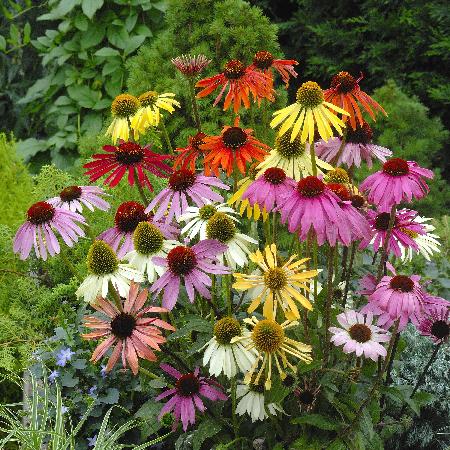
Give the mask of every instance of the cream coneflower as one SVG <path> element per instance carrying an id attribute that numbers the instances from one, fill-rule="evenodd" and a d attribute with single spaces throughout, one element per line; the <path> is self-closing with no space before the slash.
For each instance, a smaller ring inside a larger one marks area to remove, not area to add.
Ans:
<path id="1" fill-rule="evenodd" d="M 255 316 L 243 320 L 253 328 L 252 332 L 247 332 L 240 336 L 233 338 L 230 343 L 238 342 L 242 342 L 248 351 L 256 349 L 258 357 L 244 379 L 245 384 L 253 383 L 258 384 L 261 378 L 265 376 L 265 386 L 266 390 L 271 390 L 272 370 L 272 364 L 275 363 L 281 379 L 286 378 L 286 373 L 284 369 L 287 367 L 295 373 L 296 367 L 288 361 L 288 355 L 293 356 L 303 361 L 308 364 L 312 361 L 311 353 L 312 347 L 289 338 L 286 335 L 286 330 L 291 327 L 299 325 L 297 321 L 286 321 L 279 325 L 272 317 L 259 321 Z M 261 366 L 255 377 L 254 376 L 259 364 L 262 360 Z"/>
<path id="2" fill-rule="evenodd" d="M 120 296 L 124 298 L 128 295 L 131 281 L 133 280 L 139 283 L 144 281 L 143 275 L 129 264 L 120 264 L 118 259 L 115 253 L 110 246 L 103 241 L 99 240 L 95 240 L 89 249 L 87 257 L 87 265 L 89 274 L 81 284 L 76 292 L 76 297 L 83 297 L 86 302 L 92 303 L 100 294 L 104 299 L 107 296 L 110 282 L 118 292 Z"/>
<path id="3" fill-rule="evenodd" d="M 121 139 L 127 142 L 129 140 L 130 132 L 130 122 L 132 118 L 136 113 L 141 105 L 139 101 L 135 96 L 125 93 L 124 93 L 117 96 L 113 101 L 111 107 L 111 111 L 113 119 L 105 134 L 106 135 L 111 135 L 113 144 L 114 144 L 120 139 Z M 136 131 L 135 136 L 136 138 Z"/>
<path id="4" fill-rule="evenodd" d="M 151 126 L 155 127 L 159 125 L 161 114 L 160 109 L 164 110 L 172 114 L 175 110 L 174 106 L 180 107 L 180 103 L 173 98 L 176 94 L 170 93 L 159 94 L 154 91 L 148 91 L 138 97 L 141 106 L 139 107 L 131 120 L 131 127 L 139 133 L 144 133 L 147 128 Z"/>
<path id="5" fill-rule="evenodd" d="M 227 246 L 226 252 L 218 256 L 219 262 L 223 263 L 224 258 L 229 267 L 235 269 L 237 266 L 242 267 L 248 263 L 248 256 L 251 252 L 247 245 L 252 244 L 257 244 L 258 242 L 249 236 L 238 232 L 235 221 L 227 215 L 221 212 L 216 212 L 208 221 L 206 227 L 206 233 L 207 239 L 214 239 Z"/>
<path id="6" fill-rule="evenodd" d="M 307 141 L 314 143 L 315 125 L 323 140 L 327 141 L 334 135 L 331 126 L 342 136 L 342 128 L 346 126 L 343 121 L 334 112 L 349 116 L 348 112 L 324 100 L 324 94 L 318 83 L 309 81 L 302 84 L 298 90 L 296 96 L 296 102 L 274 113 L 274 118 L 269 125 L 274 128 L 283 123 L 279 130 L 279 135 L 284 135 L 287 131 L 291 129 L 290 138 L 291 143 L 299 134 L 303 143 Z"/>
<path id="7" fill-rule="evenodd" d="M 256 167 L 259 171 L 257 176 L 262 175 L 268 168 L 275 167 L 284 170 L 287 176 L 297 181 L 305 177 L 313 174 L 310 150 L 310 146 L 306 143 L 302 143 L 300 136 L 296 136 L 295 140 L 291 140 L 288 134 L 277 135 L 274 147 L 266 158 Z M 330 170 L 334 167 L 318 158 L 316 158 L 317 174 L 324 174 L 320 169 Z"/>
<path id="8" fill-rule="evenodd" d="M 303 295 L 302 291 L 309 291 L 309 284 L 312 278 L 318 274 L 317 270 L 305 270 L 305 263 L 309 258 L 300 259 L 296 261 L 297 254 L 292 255 L 284 264 L 280 264 L 276 246 L 277 245 L 273 244 L 266 247 L 264 255 L 258 250 L 250 255 L 250 259 L 259 266 L 263 273 L 261 274 L 245 274 L 237 273 L 233 274 L 236 279 L 233 287 L 238 290 L 254 289 L 255 296 L 248 309 L 248 313 L 251 313 L 257 309 L 261 302 L 264 302 L 263 313 L 264 317 L 276 317 L 277 307 L 280 306 L 288 320 L 294 320 L 299 318 L 300 314 L 296 305 L 296 301 L 308 310 L 312 310 L 312 306 L 309 300 Z"/>
<path id="9" fill-rule="evenodd" d="M 230 379 L 237 374 L 238 369 L 244 373 L 250 370 L 256 359 L 256 350 L 247 351 L 240 342 L 230 343 L 234 337 L 242 335 L 242 330 L 238 321 L 232 317 L 224 317 L 215 323 L 214 330 L 214 337 L 204 346 L 205 350 L 203 358 L 203 365 L 207 366 L 209 362 L 209 371 L 210 375 L 218 376 L 222 373 Z"/>

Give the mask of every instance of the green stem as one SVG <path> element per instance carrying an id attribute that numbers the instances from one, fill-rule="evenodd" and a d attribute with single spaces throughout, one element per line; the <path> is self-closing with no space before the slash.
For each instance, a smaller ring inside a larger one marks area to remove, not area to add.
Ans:
<path id="1" fill-rule="evenodd" d="M 139 368 L 140 372 L 144 373 L 147 376 L 152 379 L 161 379 L 161 377 L 149 371 L 141 366 Z"/>
<path id="2" fill-rule="evenodd" d="M 336 165 L 338 160 L 342 153 L 345 145 L 346 144 L 347 128 L 345 128 L 343 132 L 341 143 L 337 153 L 336 156 L 331 163 L 332 165 Z"/>
<path id="3" fill-rule="evenodd" d="M 134 181 L 136 185 L 140 196 L 143 201 L 145 206 L 146 206 L 150 203 L 145 194 L 143 188 L 140 183 L 139 181 L 136 167 L 133 168 L 134 172 Z"/>
<path id="4" fill-rule="evenodd" d="M 277 242 L 277 217 L 276 212 L 273 212 L 273 227 L 272 238 L 272 242 L 276 244 Z"/>
<path id="5" fill-rule="evenodd" d="M 313 176 L 317 176 L 317 170 L 316 157 L 314 143 L 313 141 L 311 144 L 310 142 L 310 151 L 312 167 L 312 174 Z"/>
<path id="6" fill-rule="evenodd" d="M 232 275 L 225 275 L 225 276 L 227 280 L 227 299 L 228 311 L 228 315 L 230 316 L 232 315 L 233 307 L 233 302 L 232 283 Z"/>
<path id="7" fill-rule="evenodd" d="M 62 246 L 61 249 L 60 256 L 64 263 L 69 269 L 76 278 L 80 281 L 84 280 L 83 279 L 74 265 L 67 256 L 66 251 Z"/>
<path id="8" fill-rule="evenodd" d="M 197 99 L 195 93 L 195 79 L 191 78 L 193 79 L 189 79 L 190 93 L 191 98 L 192 108 L 194 119 L 198 132 L 202 131 L 201 130 L 201 122 L 198 107 Z"/>
<path id="9" fill-rule="evenodd" d="M 166 128 L 165 125 L 163 117 L 161 116 L 159 124 L 164 137 L 169 150 L 171 154 L 174 154 L 174 150 L 172 145 Z"/>
<path id="10" fill-rule="evenodd" d="M 116 306 L 119 311 L 122 311 L 122 303 L 120 297 L 120 296 L 113 285 L 111 281 L 109 281 L 109 292 L 112 297 L 114 302 Z"/>
<path id="11" fill-rule="evenodd" d="M 236 412 L 236 405 L 237 401 L 236 396 L 236 390 L 237 388 L 236 383 L 236 379 L 234 376 L 231 381 L 231 385 L 232 407 L 232 420 L 233 424 L 234 438 L 236 439 L 238 438 L 239 430 L 237 417 Z"/>
<path id="12" fill-rule="evenodd" d="M 383 247 L 382 255 L 380 261 L 378 269 L 377 278 L 377 283 L 380 281 L 384 273 L 386 264 L 388 257 L 388 246 L 392 232 L 393 226 L 395 221 L 396 209 L 396 205 L 393 205 L 391 209 L 389 223 L 386 233 L 385 241 Z"/>
<path id="13" fill-rule="evenodd" d="M 313 249 L 313 269 L 318 270 L 318 245 L 316 236 L 314 236 L 312 245 Z M 318 301 L 317 300 L 318 290 L 318 278 L 317 275 L 314 279 L 313 283 L 314 287 L 314 302 Z"/>
<path id="14" fill-rule="evenodd" d="M 350 280 L 352 273 L 353 266 L 356 253 L 357 245 L 358 244 L 354 242 L 352 244 L 349 263 L 348 267 L 346 271 L 345 285 L 342 302 L 342 306 L 345 307 L 347 296 L 349 289 L 350 284 Z"/>
<path id="15" fill-rule="evenodd" d="M 327 290 L 327 295 L 325 307 L 325 337 L 323 359 L 323 363 L 325 367 L 328 363 L 329 353 L 330 348 L 329 335 L 329 329 L 331 322 L 331 307 L 333 296 L 333 280 L 334 258 L 334 252 L 336 251 L 336 247 L 330 247 L 328 254 L 328 267 Z"/>

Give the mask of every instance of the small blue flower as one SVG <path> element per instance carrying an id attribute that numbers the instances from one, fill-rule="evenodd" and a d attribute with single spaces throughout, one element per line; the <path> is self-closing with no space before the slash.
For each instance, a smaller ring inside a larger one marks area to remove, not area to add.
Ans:
<path id="1" fill-rule="evenodd" d="M 101 371 L 100 371 L 102 378 L 106 378 L 107 374 L 106 369 L 106 365 L 101 365 Z"/>
<path id="2" fill-rule="evenodd" d="M 88 443 L 88 447 L 94 447 L 96 445 L 97 435 L 95 435 L 91 438 L 87 438 Z"/>
<path id="3" fill-rule="evenodd" d="M 69 408 L 63 405 L 61 408 L 61 413 L 64 414 L 67 412 L 68 412 Z"/>
<path id="4" fill-rule="evenodd" d="M 50 383 L 53 383 L 57 377 L 59 377 L 60 374 L 58 370 L 54 370 L 49 374 L 48 379 Z"/>
<path id="5" fill-rule="evenodd" d="M 93 386 L 89 389 L 89 395 L 94 398 L 97 396 L 96 390 L 97 392 L 97 386 L 95 385 Z"/>
<path id="6" fill-rule="evenodd" d="M 70 361 L 72 357 L 75 353 L 69 348 L 63 348 L 57 353 L 56 358 L 56 365 L 60 366 L 61 367 L 65 367 L 65 366 L 69 360 Z"/>

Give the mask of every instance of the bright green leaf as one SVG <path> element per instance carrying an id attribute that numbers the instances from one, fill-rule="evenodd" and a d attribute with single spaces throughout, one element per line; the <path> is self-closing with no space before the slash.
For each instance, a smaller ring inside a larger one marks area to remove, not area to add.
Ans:
<path id="1" fill-rule="evenodd" d="M 83 0 L 82 3 L 82 9 L 84 14 L 90 19 L 92 19 L 96 11 L 100 9 L 103 6 L 104 0 Z"/>
<path id="2" fill-rule="evenodd" d="M 26 44 L 30 42 L 31 28 L 31 26 L 29 22 L 27 22 L 24 27 L 23 32 L 23 43 Z"/>
<path id="3" fill-rule="evenodd" d="M 104 47 L 94 53 L 95 56 L 107 57 L 116 56 L 120 55 L 119 51 L 110 47 Z"/>
<path id="4" fill-rule="evenodd" d="M 4 51 L 6 48 L 6 42 L 5 38 L 1 35 L 0 36 L 0 51 Z"/>
<path id="5" fill-rule="evenodd" d="M 128 55 L 134 52 L 144 41 L 146 37 L 144 36 L 137 35 L 132 37 L 127 41 L 124 49 L 125 55 Z"/>

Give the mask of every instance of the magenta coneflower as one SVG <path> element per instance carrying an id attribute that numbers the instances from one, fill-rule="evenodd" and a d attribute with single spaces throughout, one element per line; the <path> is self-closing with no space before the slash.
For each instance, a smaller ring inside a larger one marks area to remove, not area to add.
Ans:
<path id="1" fill-rule="evenodd" d="M 322 245 L 327 239 L 330 244 L 334 246 L 340 236 L 345 236 L 344 242 L 347 246 L 351 239 L 350 231 L 347 226 L 347 221 L 343 220 L 343 214 L 339 204 L 340 199 L 329 189 L 326 189 L 325 183 L 317 177 L 313 176 L 309 176 L 299 181 L 289 197 L 277 208 L 281 213 L 281 219 L 282 223 L 288 223 L 288 228 L 291 233 L 298 231 L 301 240 L 306 240 L 311 229 L 316 234 L 319 245 Z"/>
<path id="2" fill-rule="evenodd" d="M 339 205 L 343 213 L 341 220 L 346 221 L 347 223 L 347 228 L 350 232 L 351 236 L 350 238 L 351 242 L 362 240 L 370 233 L 370 225 L 366 218 L 352 203 L 352 195 L 345 185 L 340 183 L 327 183 L 326 188 L 334 192 L 341 201 Z M 339 234 L 339 239 L 344 245 L 348 245 L 348 233 L 341 234 L 342 228 L 340 226 L 338 230 Z"/>
<path id="3" fill-rule="evenodd" d="M 109 372 L 120 359 L 125 370 L 127 362 L 135 376 L 139 371 L 138 357 L 152 361 L 157 361 L 153 350 L 160 350 L 159 344 L 165 343 L 166 339 L 159 328 L 175 331 L 173 326 L 157 317 L 149 317 L 145 314 L 167 312 L 165 308 L 151 306 L 143 307 L 149 294 L 146 288 L 139 293 L 139 285 L 132 282 L 127 299 L 121 305 L 121 310 L 117 309 L 115 304 L 99 296 L 92 305 L 97 311 L 103 314 L 104 318 L 99 318 L 93 315 L 85 316 L 83 325 L 94 331 L 82 335 L 83 338 L 89 340 L 105 338 L 97 347 L 93 353 L 91 359 L 94 363 L 100 360 L 110 348 L 114 348 L 104 371 Z"/>
<path id="4" fill-rule="evenodd" d="M 251 183 L 242 196 L 242 200 L 247 199 L 252 207 L 255 203 L 262 208 L 264 207 L 269 213 L 275 207 L 281 205 L 286 198 L 295 189 L 296 183 L 295 181 L 287 177 L 283 169 L 273 167 L 265 170 L 256 180 Z"/>
<path id="5" fill-rule="evenodd" d="M 392 206 L 404 201 L 410 202 L 413 197 L 419 199 L 425 196 L 428 192 L 429 188 L 423 178 L 433 178 L 433 171 L 421 167 L 416 163 L 412 161 L 408 161 L 398 158 L 393 158 L 384 163 L 382 170 L 375 173 L 366 178 L 360 186 L 361 191 L 368 191 L 368 201 L 376 205 L 380 209 L 384 211 L 389 210 Z"/>
<path id="6" fill-rule="evenodd" d="M 287 88 L 289 85 L 289 80 L 290 76 L 296 78 L 298 75 L 293 66 L 299 63 L 295 60 L 285 60 L 275 59 L 271 53 L 267 51 L 259 51 L 255 54 L 253 62 L 250 68 L 255 68 L 262 71 L 264 73 L 269 74 L 272 78 L 272 68 L 276 70 L 280 74 L 285 85 Z"/>
<path id="7" fill-rule="evenodd" d="M 158 257 L 153 258 L 153 262 L 157 265 L 167 267 L 166 271 L 152 286 L 150 290 L 156 296 L 164 289 L 162 305 L 169 310 L 172 310 L 177 300 L 182 280 L 190 301 L 193 304 L 196 290 L 203 298 L 211 299 L 211 294 L 208 288 L 212 283 L 208 274 L 230 274 L 230 269 L 218 263 L 217 256 L 227 250 L 227 246 L 216 240 L 210 239 L 206 239 L 190 247 L 181 245 L 174 248 L 169 252 L 166 258 Z"/>
<path id="8" fill-rule="evenodd" d="M 175 58 L 171 59 L 172 64 L 185 76 L 189 78 L 195 77 L 197 75 L 207 67 L 211 62 L 205 55 L 201 54 L 193 56 L 189 54 L 186 55 L 184 54 Z"/>
<path id="9" fill-rule="evenodd" d="M 152 223 L 158 228 L 166 239 L 176 239 L 179 233 L 177 228 L 169 223 L 161 221 L 156 221 L 152 215 L 145 213 L 145 206 L 138 202 L 133 201 L 129 201 L 121 204 L 117 209 L 115 216 L 115 226 L 106 230 L 99 235 L 97 239 L 102 240 L 111 246 L 112 249 L 116 252 L 119 259 L 123 258 L 125 254 L 134 249 L 133 240 L 133 234 L 139 223 L 144 221 Z"/>
<path id="10" fill-rule="evenodd" d="M 437 344 L 448 340 L 450 333 L 450 304 L 440 306 L 436 306 L 436 305 L 428 307 L 420 320 L 417 328 L 422 335 L 430 338 Z"/>
<path id="11" fill-rule="evenodd" d="M 147 207 L 145 211 L 147 213 L 151 212 L 159 203 L 159 207 L 154 216 L 155 220 L 159 220 L 167 213 L 165 220 L 170 223 L 174 217 L 178 218 L 185 213 L 189 205 L 187 199 L 189 198 L 199 207 L 214 201 L 223 202 L 223 197 L 211 189 L 211 186 L 227 190 L 230 188 L 217 178 L 213 177 L 207 177 L 186 169 L 180 169 L 173 173 L 169 178 L 168 187 L 162 190 L 151 202 Z"/>
<path id="12" fill-rule="evenodd" d="M 24 260 L 28 257 L 33 246 L 37 258 L 47 259 L 47 253 L 53 256 L 60 253 L 60 245 L 54 231 L 55 230 L 59 233 L 65 243 L 70 247 L 81 237 L 85 235 L 84 231 L 78 226 L 76 222 L 86 225 L 84 217 L 77 213 L 64 209 L 52 206 L 49 202 L 37 202 L 28 209 L 26 222 L 20 226 L 15 236 L 13 247 L 14 253 L 20 253 L 20 259 Z"/>
<path id="13" fill-rule="evenodd" d="M 91 182 L 95 181 L 107 173 L 111 172 L 109 176 L 105 179 L 104 184 L 114 187 L 118 184 L 127 171 L 128 173 L 128 181 L 130 185 L 134 185 L 135 181 L 142 187 L 146 186 L 153 192 L 153 187 L 149 180 L 145 170 L 158 177 L 163 177 L 167 178 L 172 171 L 171 167 L 162 161 L 172 158 L 170 155 L 162 155 L 152 152 L 149 146 L 142 147 L 138 144 L 133 142 L 125 142 L 120 140 L 118 146 L 106 145 L 102 149 L 108 153 L 95 154 L 91 157 L 95 160 L 82 166 L 90 170 L 84 173 L 89 177 Z M 137 174 L 137 180 L 135 180 L 135 171 Z"/>
<path id="14" fill-rule="evenodd" d="M 386 148 L 376 145 L 372 143 L 372 137 L 373 133 L 371 127 L 365 121 L 362 126 L 358 123 L 355 131 L 351 127 L 347 127 L 345 144 L 341 150 L 342 141 L 343 137 L 332 137 L 327 141 L 321 140 L 315 145 L 316 155 L 326 162 L 339 166 L 344 164 L 349 168 L 353 166 L 359 167 L 364 159 L 370 169 L 372 166 L 372 157 L 376 158 L 385 163 L 387 158 L 392 156 L 392 151 Z"/>
<path id="15" fill-rule="evenodd" d="M 93 212 L 95 208 L 105 211 L 110 208 L 110 204 L 100 197 L 107 195 L 102 188 L 95 186 L 84 186 L 72 185 L 74 186 L 69 186 L 63 189 L 58 196 L 46 201 L 53 206 L 74 212 L 82 212 L 83 208 L 83 205 Z"/>
<path id="16" fill-rule="evenodd" d="M 388 264 L 388 268 L 392 272 L 394 276 L 384 276 L 377 285 L 374 291 L 368 298 L 368 303 L 360 311 L 364 313 L 370 311 L 374 314 L 379 316 L 377 324 L 387 330 L 395 321 L 399 319 L 399 331 L 403 330 L 406 326 L 409 319 L 414 319 L 422 314 L 425 303 L 425 294 L 419 283 L 420 276 L 416 275 L 409 276 L 403 275 L 397 275 L 391 264 Z"/>
<path id="17" fill-rule="evenodd" d="M 414 237 L 426 234 L 426 230 L 423 225 L 414 221 L 418 212 L 407 209 L 402 209 L 396 212 L 395 218 L 387 248 L 388 252 L 392 252 L 396 256 L 401 258 L 402 252 L 402 247 L 407 248 L 419 249 Z M 371 233 L 366 235 L 360 246 L 361 249 L 365 248 L 372 242 L 374 251 L 378 251 L 379 249 L 384 247 L 385 242 L 390 219 L 390 212 L 376 212 L 368 209 L 367 214 L 368 220 L 372 229 Z"/>
<path id="18" fill-rule="evenodd" d="M 370 311 L 365 315 L 353 310 L 349 310 L 336 316 L 336 318 L 342 328 L 330 327 L 329 330 L 332 334 L 331 341 L 337 346 L 344 344 L 343 349 L 344 353 L 355 353 L 358 357 L 362 355 L 367 358 L 377 361 L 379 356 L 385 357 L 387 353 L 386 349 L 379 343 L 390 341 L 390 333 L 379 327 L 372 325 L 373 315 Z"/>
<path id="19" fill-rule="evenodd" d="M 159 421 L 166 413 L 174 412 L 175 422 L 172 429 L 176 430 L 180 417 L 185 433 L 190 423 L 194 426 L 196 409 L 203 413 L 206 408 L 200 396 L 204 397 L 212 401 L 216 401 L 220 400 L 225 401 L 228 397 L 223 393 L 223 389 L 221 385 L 210 378 L 199 376 L 199 369 L 197 366 L 194 371 L 183 374 L 173 367 L 164 363 L 160 365 L 161 369 L 174 378 L 176 381 L 174 388 L 168 389 L 163 392 L 154 399 L 157 401 L 172 396 L 168 402 L 163 406 L 158 417 Z"/>

